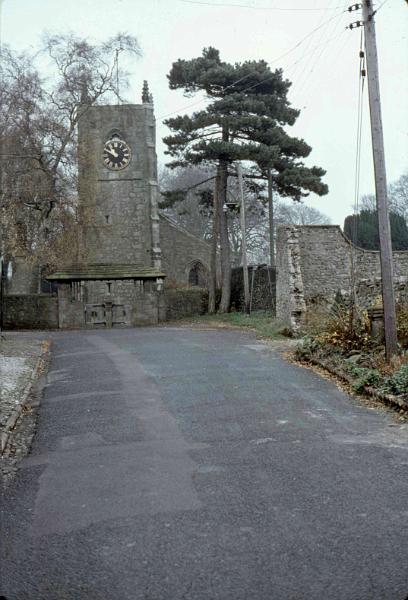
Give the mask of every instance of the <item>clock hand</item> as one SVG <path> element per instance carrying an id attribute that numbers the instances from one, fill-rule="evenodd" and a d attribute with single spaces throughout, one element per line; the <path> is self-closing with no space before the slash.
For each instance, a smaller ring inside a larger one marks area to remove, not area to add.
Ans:
<path id="1" fill-rule="evenodd" d="M 118 157 L 118 155 L 116 151 L 112 149 L 107 149 L 106 151 L 116 158 Z"/>

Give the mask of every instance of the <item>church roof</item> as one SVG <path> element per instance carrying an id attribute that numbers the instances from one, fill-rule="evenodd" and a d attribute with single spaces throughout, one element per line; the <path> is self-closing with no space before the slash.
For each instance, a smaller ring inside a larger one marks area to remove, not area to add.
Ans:
<path id="1" fill-rule="evenodd" d="M 90 265 L 73 265 L 68 267 L 63 270 L 52 273 L 45 278 L 52 281 L 68 281 L 91 280 L 137 279 L 152 279 L 165 277 L 165 274 L 161 271 L 152 267 L 146 267 L 134 264 L 94 264 Z"/>

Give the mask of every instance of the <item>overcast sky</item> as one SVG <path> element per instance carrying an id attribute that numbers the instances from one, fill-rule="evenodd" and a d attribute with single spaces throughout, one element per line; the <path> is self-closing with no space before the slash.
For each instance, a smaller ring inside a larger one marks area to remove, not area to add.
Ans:
<path id="1" fill-rule="evenodd" d="M 220 50 L 222 59 L 231 62 L 240 62 L 249 59 L 264 59 L 274 68 L 283 68 L 285 77 L 293 82 L 289 97 L 294 107 L 301 109 L 301 114 L 295 126 L 288 129 L 289 133 L 305 139 L 313 148 L 307 165 L 317 164 L 328 171 L 325 179 L 330 189 L 329 194 L 322 198 L 311 196 L 305 202 L 325 213 L 336 223 L 341 225 L 354 204 L 359 52 L 361 29 L 347 30 L 349 23 L 360 18 L 360 11 L 350 13 L 346 10 L 350 3 L 339 0 L 206 0 L 200 1 L 173 0 L 3 0 L 2 21 L 2 42 L 19 49 L 39 46 L 42 31 L 59 32 L 72 31 L 93 41 L 106 39 L 119 31 L 126 31 L 138 37 L 144 56 L 130 65 L 132 73 L 132 87 L 126 98 L 133 102 L 139 103 L 143 79 L 148 79 L 154 98 L 157 127 L 159 164 L 166 161 L 161 138 L 169 132 L 162 123 L 163 117 L 171 113 L 184 113 L 203 108 L 206 101 L 193 107 L 194 99 L 183 97 L 182 92 L 169 91 L 166 76 L 173 62 L 179 58 L 192 58 L 200 55 L 204 46 L 214 46 Z M 393 181 L 408 169 L 408 6 L 405 0 L 377 0 L 374 4 L 379 9 L 376 17 L 388 181 Z M 374 189 L 367 90 L 365 89 L 363 136 L 360 191 L 370 194 Z"/>

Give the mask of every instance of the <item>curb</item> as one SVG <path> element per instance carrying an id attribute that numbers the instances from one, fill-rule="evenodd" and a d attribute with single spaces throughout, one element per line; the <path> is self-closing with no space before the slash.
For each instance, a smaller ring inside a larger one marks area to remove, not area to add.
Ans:
<path id="1" fill-rule="evenodd" d="M 390 406 L 394 409 L 399 411 L 408 412 L 408 402 L 394 395 L 382 393 L 370 386 L 365 386 L 364 391 L 365 395 L 371 396 Z M 334 368 L 329 366 L 315 358 L 310 358 L 305 361 L 295 361 L 301 364 L 311 364 L 319 367 L 325 370 L 329 373 L 348 385 L 352 385 L 352 381 L 345 375 Z"/>
<path id="2" fill-rule="evenodd" d="M 45 349 L 43 349 L 31 374 L 28 382 L 25 387 L 20 401 L 16 407 L 15 407 L 7 420 L 3 431 L 0 437 L 0 455 L 3 455 L 6 449 L 13 431 L 17 424 L 17 423 L 23 412 L 28 406 L 27 401 L 31 393 L 33 386 L 41 371 L 42 367 L 45 367 L 50 350 L 50 343 Z"/>

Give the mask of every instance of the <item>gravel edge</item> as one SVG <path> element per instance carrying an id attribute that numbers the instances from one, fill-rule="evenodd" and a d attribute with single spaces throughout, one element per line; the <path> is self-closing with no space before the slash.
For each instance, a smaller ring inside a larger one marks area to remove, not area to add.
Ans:
<path id="1" fill-rule="evenodd" d="M 25 409 L 28 408 L 28 398 L 29 398 L 35 382 L 39 376 L 46 368 L 50 351 L 50 343 L 47 343 L 46 347 L 44 347 L 41 353 L 25 387 L 19 403 L 13 410 L 6 422 L 4 429 L 1 434 L 0 439 L 0 455 L 4 454 L 18 422 Z"/>
<path id="2" fill-rule="evenodd" d="M 373 397 L 396 410 L 403 411 L 408 413 L 408 402 L 394 395 L 382 393 L 370 386 L 365 386 L 364 393 L 369 396 Z M 311 357 L 304 361 L 294 360 L 300 364 L 311 364 L 321 368 L 348 385 L 352 385 L 352 381 L 343 373 L 333 367 L 318 359 Z"/>

